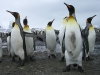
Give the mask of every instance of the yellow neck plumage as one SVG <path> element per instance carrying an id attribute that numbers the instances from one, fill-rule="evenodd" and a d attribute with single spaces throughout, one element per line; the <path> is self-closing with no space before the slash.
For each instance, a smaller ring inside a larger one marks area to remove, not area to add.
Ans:
<path id="1" fill-rule="evenodd" d="M 91 24 L 89 29 L 92 29 L 93 31 L 94 28 L 92 24 Z"/>
<path id="2" fill-rule="evenodd" d="M 29 26 L 28 25 L 24 25 L 24 30 L 29 30 Z"/>

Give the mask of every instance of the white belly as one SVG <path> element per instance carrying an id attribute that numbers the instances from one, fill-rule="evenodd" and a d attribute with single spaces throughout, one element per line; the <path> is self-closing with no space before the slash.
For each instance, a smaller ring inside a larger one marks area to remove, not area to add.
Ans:
<path id="1" fill-rule="evenodd" d="M 15 54 L 17 55 L 22 59 L 24 59 L 24 53 L 23 44 L 23 40 L 21 36 L 20 31 L 17 27 L 17 29 L 15 28 L 13 28 L 11 34 L 11 46 Z"/>
<path id="2" fill-rule="evenodd" d="M 55 50 L 56 46 L 56 36 L 54 30 L 47 30 L 46 33 L 46 40 L 47 48 L 50 50 Z"/>
<path id="3" fill-rule="evenodd" d="M 82 46 L 82 39 L 80 30 L 78 26 L 72 25 L 74 26 L 69 27 L 71 26 L 67 26 L 66 28 L 65 41 L 65 45 L 66 49 L 68 52 L 68 54 L 74 57 L 76 57 L 80 54 Z M 70 39 L 73 38 L 71 39 L 75 38 L 74 43 L 73 40 Z M 74 36 L 76 37 L 73 37 Z"/>
<path id="4" fill-rule="evenodd" d="M 25 37 L 26 47 L 26 51 L 28 56 L 33 56 L 34 52 L 33 43 L 33 38 L 31 37 Z M 30 33 L 32 32 L 30 31 L 25 31 Z"/>
<path id="5" fill-rule="evenodd" d="M 65 51 L 66 63 L 66 65 L 75 64 L 79 64 L 77 65 L 82 66 L 82 51 L 80 52 L 78 56 L 74 58 L 72 55 L 71 57 L 67 51 Z"/>
<path id="6" fill-rule="evenodd" d="M 88 40 L 89 46 L 89 54 L 91 54 L 94 50 L 95 41 L 96 37 L 96 34 L 94 30 L 89 30 Z"/>

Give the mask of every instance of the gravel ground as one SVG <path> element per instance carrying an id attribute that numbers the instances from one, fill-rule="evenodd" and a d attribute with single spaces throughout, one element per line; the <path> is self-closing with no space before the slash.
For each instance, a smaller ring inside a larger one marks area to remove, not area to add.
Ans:
<path id="1" fill-rule="evenodd" d="M 41 47 L 38 48 L 38 46 L 35 48 L 37 48 L 34 55 L 35 57 L 35 61 L 31 62 L 33 61 L 27 61 L 29 62 L 25 63 L 25 65 L 21 67 L 18 67 L 18 63 L 14 62 L 11 61 L 11 57 L 8 54 L 6 46 L 4 49 L 3 47 L 3 59 L 1 64 L 0 62 L 0 75 L 100 75 L 100 45 L 96 45 L 95 47 L 95 51 L 94 52 L 91 56 L 91 58 L 94 60 L 88 61 L 83 61 L 83 65 L 84 73 L 81 73 L 77 71 L 77 68 L 71 67 L 71 71 L 69 72 L 62 72 L 62 69 L 65 68 L 65 62 L 59 62 L 60 57 L 60 53 L 57 53 L 57 58 L 53 58 L 49 59 L 47 57 L 47 51 L 42 49 L 46 49 L 45 48 L 41 46 Z"/>

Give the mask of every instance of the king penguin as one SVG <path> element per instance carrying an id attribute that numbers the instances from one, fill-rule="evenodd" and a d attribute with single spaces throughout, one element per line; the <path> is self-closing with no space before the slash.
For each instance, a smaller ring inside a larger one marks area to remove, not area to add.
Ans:
<path id="1" fill-rule="evenodd" d="M 65 45 L 64 41 L 65 37 L 65 33 L 64 33 L 66 29 L 65 28 L 67 23 L 68 17 L 67 16 L 63 18 L 62 23 L 60 27 L 59 35 L 59 39 L 61 47 L 61 60 L 59 61 L 64 61 L 64 57 L 65 49 Z"/>
<path id="2" fill-rule="evenodd" d="M 14 50 L 14 54 L 18 56 L 21 61 L 20 62 L 20 66 L 23 66 L 25 62 L 24 59 L 25 61 L 25 55 L 23 47 L 24 45 L 23 46 L 24 41 L 23 43 L 23 38 L 21 32 L 21 30 L 18 24 L 20 24 L 20 14 L 16 12 L 6 11 L 12 14 L 15 18 L 15 21 L 13 29 L 12 27 L 11 36 L 11 47 L 13 52 Z"/>
<path id="3" fill-rule="evenodd" d="M 10 37 L 7 37 L 7 45 L 9 46 L 8 49 L 10 54 L 12 58 L 12 62 L 16 61 L 15 60 L 15 54 L 13 49 L 11 45 L 11 34 L 12 30 L 11 31 L 10 34 L 7 35 Z M 13 22 L 12 25 L 12 29 L 14 28 L 15 24 L 15 22 Z"/>
<path id="4" fill-rule="evenodd" d="M 0 35 L 0 64 L 2 61 L 2 40 Z"/>
<path id="5" fill-rule="evenodd" d="M 7 46 L 9 54 L 10 55 L 11 43 L 11 33 L 10 31 L 7 35 Z"/>
<path id="6" fill-rule="evenodd" d="M 66 72 L 70 71 L 70 65 L 77 66 L 78 67 L 78 71 L 83 72 L 84 72 L 82 68 L 82 49 L 81 51 L 82 45 L 82 39 L 80 26 L 77 21 L 76 18 L 75 14 L 75 10 L 74 6 L 66 4 L 67 3 L 63 3 L 67 6 L 69 13 L 68 22 L 67 22 L 65 34 L 65 54 L 66 64 L 66 68 L 62 71 L 64 72 L 68 71 Z"/>
<path id="7" fill-rule="evenodd" d="M 56 36 L 53 26 L 52 28 L 52 24 L 54 20 L 53 20 L 49 22 L 48 23 L 46 29 L 45 33 L 46 31 L 46 46 L 48 49 L 48 55 L 49 59 L 51 55 L 53 58 L 56 58 L 55 54 L 56 52 L 55 53 L 56 45 Z"/>
<path id="8" fill-rule="evenodd" d="M 34 47 L 34 43 L 32 42 L 34 42 L 33 37 L 25 37 L 26 47 L 27 56 L 30 57 L 31 62 L 33 59 L 34 52 L 34 48 L 32 47 Z M 24 32 L 27 32 L 32 33 L 30 28 L 29 27 L 27 17 L 25 17 L 24 21 L 23 19 L 24 29 L 23 28 Z"/>
<path id="9" fill-rule="evenodd" d="M 84 37 L 85 47 L 85 51 L 86 55 L 85 53 L 86 57 L 85 55 L 87 61 L 90 60 L 90 57 L 89 57 L 92 52 L 93 54 L 95 42 L 96 37 L 96 33 L 94 27 L 91 23 L 92 19 L 97 15 L 94 15 L 94 16 L 87 18 L 86 22 L 86 26 L 84 30 Z"/>

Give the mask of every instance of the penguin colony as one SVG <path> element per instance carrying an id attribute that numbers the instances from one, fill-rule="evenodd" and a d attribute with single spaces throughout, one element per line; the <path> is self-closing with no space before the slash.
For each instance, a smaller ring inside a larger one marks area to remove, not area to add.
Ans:
<path id="1" fill-rule="evenodd" d="M 65 3 L 64 4 L 67 8 L 69 12 L 69 16 L 67 16 L 62 19 L 62 23 L 60 29 L 59 35 L 59 39 L 61 47 L 61 57 L 60 61 L 64 61 L 65 58 L 66 62 L 66 66 L 63 72 L 70 71 L 71 64 L 72 65 L 75 67 L 77 67 L 79 72 L 84 72 L 83 68 L 82 67 L 82 58 L 84 58 L 86 60 L 90 60 L 90 56 L 91 54 L 94 50 L 95 41 L 96 37 L 96 33 L 94 29 L 94 27 L 91 22 L 92 20 L 96 15 L 95 15 L 91 17 L 87 18 L 86 22 L 86 26 L 84 30 L 82 32 L 81 28 L 82 27 L 78 24 L 75 13 L 75 7 L 73 5 L 69 5 Z M 13 22 L 12 27 L 11 34 L 12 35 L 8 34 L 7 39 L 8 50 L 12 58 L 12 61 L 15 61 L 15 55 L 19 57 L 20 66 L 23 66 L 27 57 L 31 58 L 29 59 L 31 60 L 35 60 L 33 59 L 34 53 L 34 41 L 33 37 L 26 37 L 23 32 L 32 33 L 30 28 L 29 27 L 27 17 L 23 20 L 24 27 L 23 29 L 20 23 L 20 14 L 16 12 L 6 11 L 12 14 L 15 18 L 15 22 Z M 48 54 L 48 58 L 52 58 L 50 57 L 56 58 L 56 45 L 57 37 L 54 28 L 53 29 L 52 25 L 55 19 L 53 20 L 48 22 L 48 23 L 45 29 L 46 37 L 45 41 Z M 0 37 L 0 64 L 2 61 L 2 41 Z M 84 45 L 82 51 L 82 44 Z"/>

